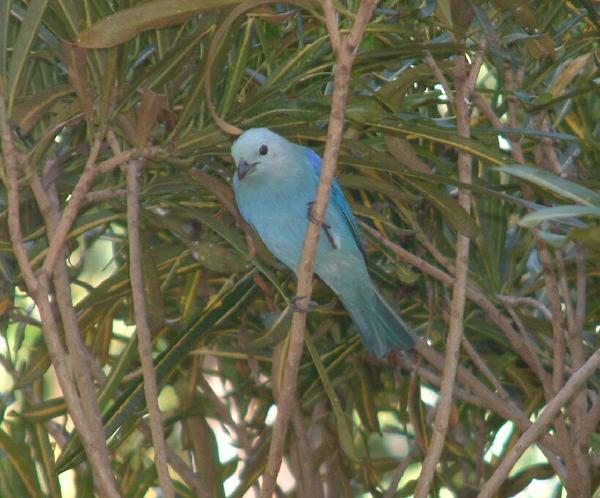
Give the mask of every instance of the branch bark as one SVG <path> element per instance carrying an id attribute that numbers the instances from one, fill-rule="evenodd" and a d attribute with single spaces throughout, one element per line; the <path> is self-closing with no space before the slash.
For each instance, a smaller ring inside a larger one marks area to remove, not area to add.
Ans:
<path id="1" fill-rule="evenodd" d="M 440 459 L 447 431 L 458 364 L 461 340 L 464 328 L 463 321 L 467 290 L 470 239 L 465 235 L 458 233 L 456 242 L 455 273 L 450 311 L 450 318 L 440 395 L 435 417 L 432 437 L 415 491 L 415 498 L 426 498 L 431 487 L 436 466 Z M 457 55 L 454 71 L 456 94 L 453 100 L 459 135 L 464 138 L 470 138 L 470 130 L 468 101 L 472 92 L 469 86 L 469 81 L 475 81 L 476 77 L 468 75 L 465 54 Z M 471 156 L 463 151 L 458 153 L 458 179 L 465 184 L 471 183 Z M 470 214 L 471 202 L 470 190 L 461 188 L 459 192 L 459 203 L 466 212 Z M 473 67 L 473 71 L 479 71 L 480 64 Z"/>
<path id="2" fill-rule="evenodd" d="M 335 72 L 332 105 L 322 168 L 312 213 L 318 223 L 309 223 L 298 268 L 297 304 L 299 308 L 308 306 L 312 290 L 312 282 L 316 252 L 322 224 L 327 206 L 341 144 L 350 77 L 356 49 L 361 40 L 370 18 L 377 4 L 377 0 L 366 0 L 361 3 L 353 26 L 349 34 L 342 38 L 337 24 L 335 11 L 331 0 L 322 0 L 321 4 L 325 14 L 325 21 L 335 55 Z M 293 407 L 293 401 L 296 397 L 297 377 L 300 360 L 302 354 L 307 313 L 295 311 L 293 315 L 284 370 L 283 380 L 278 393 L 278 410 L 260 493 L 260 498 L 271 498 L 273 493 L 282 459 L 285 442 Z"/>
<path id="3" fill-rule="evenodd" d="M 600 366 L 600 348 L 588 359 L 580 369 L 575 372 L 563 387 L 546 407 L 539 417 L 522 435 L 506 455 L 491 477 L 484 485 L 477 498 L 492 498 L 508 476 L 511 470 L 523 453 L 537 440 L 547 427 L 552 422 L 572 396 L 576 394 L 588 379 Z"/>

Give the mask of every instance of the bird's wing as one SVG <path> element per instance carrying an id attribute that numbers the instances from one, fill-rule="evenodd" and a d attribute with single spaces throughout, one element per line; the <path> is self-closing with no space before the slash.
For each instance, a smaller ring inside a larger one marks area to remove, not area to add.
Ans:
<path id="1" fill-rule="evenodd" d="M 367 259 L 356 220 L 338 183 L 337 180 L 334 179 L 331 189 L 330 203 L 343 214 L 350 228 L 356 243 L 366 261 Z M 317 182 L 320 176 L 322 161 L 319 155 L 311 149 L 305 146 L 306 156 L 311 167 L 317 178 Z"/>

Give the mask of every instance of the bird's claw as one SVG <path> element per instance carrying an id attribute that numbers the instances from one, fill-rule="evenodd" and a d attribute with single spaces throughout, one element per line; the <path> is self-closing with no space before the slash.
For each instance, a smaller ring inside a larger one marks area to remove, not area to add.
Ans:
<path id="1" fill-rule="evenodd" d="M 338 246 L 332 233 L 331 229 L 331 225 L 323 221 L 321 225 L 327 237 L 330 244 L 333 249 L 338 249 Z M 312 213 L 312 208 L 314 204 L 314 200 L 307 203 L 308 208 L 307 215 L 308 220 L 312 223 L 318 225 L 319 223 Z"/>
<path id="2" fill-rule="evenodd" d="M 293 312 L 303 313 L 307 313 L 314 310 L 318 305 L 316 302 L 308 300 L 306 307 L 302 306 L 299 302 L 306 298 L 306 296 L 295 296 L 291 301 L 291 308 Z"/>
<path id="3" fill-rule="evenodd" d="M 318 224 L 318 222 L 317 220 L 312 213 L 312 208 L 314 204 L 314 201 L 311 201 L 307 203 L 308 210 L 307 211 L 307 217 L 310 222 L 314 224 Z"/>

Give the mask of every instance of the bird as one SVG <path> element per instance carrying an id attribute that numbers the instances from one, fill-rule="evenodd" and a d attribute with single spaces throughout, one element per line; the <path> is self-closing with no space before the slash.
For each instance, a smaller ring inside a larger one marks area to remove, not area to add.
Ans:
<path id="1" fill-rule="evenodd" d="M 319 155 L 310 148 L 292 142 L 267 128 L 251 128 L 242 133 L 232 145 L 231 152 L 236 168 L 232 184 L 240 214 L 258 235 L 277 259 L 296 273 L 300 261 L 303 244 L 309 222 L 316 222 L 311 211 L 320 175 L 322 161 Z M 373 283 L 368 272 L 366 255 L 355 218 L 338 183 L 334 179 L 318 243 L 315 264 L 315 274 L 335 292 L 350 315 L 366 348 L 377 358 L 385 358 L 392 349 L 409 349 L 414 346 L 415 334 L 386 301 Z"/>

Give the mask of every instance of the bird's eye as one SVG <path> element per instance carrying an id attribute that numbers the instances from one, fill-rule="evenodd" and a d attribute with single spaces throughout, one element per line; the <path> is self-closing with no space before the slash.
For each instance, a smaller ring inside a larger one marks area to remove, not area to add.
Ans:
<path id="1" fill-rule="evenodd" d="M 259 153 L 261 156 L 265 156 L 268 152 L 268 146 L 263 144 L 259 149 Z"/>

